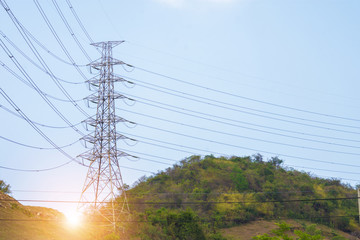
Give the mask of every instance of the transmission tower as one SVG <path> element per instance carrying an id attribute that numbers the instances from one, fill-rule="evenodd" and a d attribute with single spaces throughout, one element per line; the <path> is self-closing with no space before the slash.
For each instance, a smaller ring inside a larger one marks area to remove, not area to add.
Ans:
<path id="1" fill-rule="evenodd" d="M 78 209 L 84 208 L 88 212 L 99 213 L 111 223 L 115 230 L 119 217 L 125 213 L 129 213 L 129 209 L 119 164 L 120 157 L 129 156 L 131 155 L 121 151 L 117 148 L 117 140 L 128 138 L 116 131 L 116 123 L 127 121 L 115 114 L 115 99 L 127 98 L 113 90 L 116 82 L 126 81 L 125 79 L 116 76 L 113 72 L 114 65 L 120 65 L 125 63 L 112 57 L 112 48 L 122 43 L 124 41 L 109 41 L 91 44 L 99 49 L 101 48 L 102 57 L 94 62 L 90 63 L 90 67 L 99 71 L 99 75 L 89 80 L 88 81 L 90 89 L 95 92 L 86 98 L 89 104 L 95 104 L 97 110 L 96 115 L 85 120 L 86 127 L 94 129 L 92 133 L 82 138 L 85 142 L 86 147 L 91 146 L 88 151 L 80 155 L 84 163 L 89 165 L 88 171 L 79 202 Z"/>

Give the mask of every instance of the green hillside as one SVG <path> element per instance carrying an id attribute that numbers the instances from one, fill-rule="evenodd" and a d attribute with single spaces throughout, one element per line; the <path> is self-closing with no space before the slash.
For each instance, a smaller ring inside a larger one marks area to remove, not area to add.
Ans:
<path id="1" fill-rule="evenodd" d="M 80 227 L 73 229 L 67 225 L 63 215 L 56 210 L 45 208 L 24 206 L 0 191 L 0 240 L 27 239 L 36 240 L 59 239 L 96 240 L 115 240 L 119 239 L 148 240 L 244 240 L 252 239 L 265 240 L 332 240 L 359 239 L 360 231 L 358 220 L 357 194 L 354 188 L 335 179 L 323 179 L 314 177 L 309 174 L 291 169 L 283 168 L 281 159 L 275 158 L 264 161 L 261 155 L 248 157 L 217 158 L 213 156 L 192 156 L 169 168 L 153 176 L 140 178 L 127 193 L 131 214 L 120 216 L 120 222 L 116 234 L 111 234 L 112 228 L 106 226 L 107 222 L 99 215 L 91 215 Z M 119 197 L 119 203 L 123 200 Z"/>
<path id="2" fill-rule="evenodd" d="M 192 156 L 169 168 L 149 178 L 140 178 L 133 188 L 128 191 L 128 197 L 132 211 L 138 213 L 133 217 L 143 224 L 137 224 L 138 236 L 142 239 L 225 239 L 220 236 L 224 229 L 235 227 L 258 220 L 284 220 L 295 219 L 319 224 L 343 231 L 353 235 L 359 236 L 358 213 L 356 192 L 354 188 L 335 179 L 324 179 L 313 177 L 306 173 L 282 167 L 282 162 L 277 156 L 265 162 L 260 154 L 252 157 L 245 157 L 217 158 L 213 156 L 207 156 L 203 158 L 199 156 Z"/>

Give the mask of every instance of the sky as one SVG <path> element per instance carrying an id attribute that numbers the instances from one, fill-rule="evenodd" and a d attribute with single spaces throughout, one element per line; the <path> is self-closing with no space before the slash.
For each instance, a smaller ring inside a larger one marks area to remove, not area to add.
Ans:
<path id="1" fill-rule="evenodd" d="M 117 148 L 138 158 L 127 157 L 119 159 L 123 181 L 131 187 L 143 175 L 150 176 L 171 166 L 177 162 L 192 155 L 237 156 L 250 156 L 260 152 L 265 160 L 276 156 L 284 160 L 284 166 L 308 172 L 315 176 L 338 179 L 353 186 L 359 184 L 360 128 L 359 96 L 360 32 L 360 2 L 353 0 L 147 0 L 125 1 L 103 0 L 49 0 L 6 2 L 18 22 L 33 36 L 26 42 L 4 8 L 0 7 L 0 62 L 0 88 L 32 122 L 43 124 L 37 127 L 58 146 L 69 146 L 62 148 L 67 155 L 80 160 L 77 156 L 87 151 L 78 132 L 68 126 L 29 84 L 29 79 L 42 91 L 61 114 L 81 132 L 89 134 L 81 122 L 87 118 L 78 107 L 91 116 L 96 114 L 96 109 L 84 99 L 92 93 L 85 82 L 97 74 L 86 65 L 101 57 L 79 24 L 69 6 L 71 5 L 93 42 L 125 40 L 112 51 L 114 57 L 132 66 L 116 66 L 113 71 L 134 84 L 116 83 L 115 91 L 130 98 L 116 101 L 116 114 L 136 124 L 119 123 L 116 128 L 120 134 L 136 140 L 119 140 Z M 52 148 L 50 144 L 24 120 L 13 114 L 18 112 L 4 97 L 0 95 L 0 148 L 2 155 L 0 159 L 0 178 L 12 186 L 12 196 L 20 200 L 79 200 L 88 169 L 74 162 L 52 170 L 32 172 L 19 170 L 46 170 L 66 163 L 70 160 L 60 151 L 25 147 L 14 142 L 41 148 Z M 50 207 L 66 212 L 76 208 L 76 204 L 36 202 L 22 202 L 26 204 Z M 38 9 L 47 17 L 63 48 L 56 39 Z M 39 53 L 48 70 L 44 69 L 29 45 Z M 76 103 L 67 102 L 64 90 Z M 64 17 L 64 22 L 56 9 L 57 5 Z M 13 62 L 18 61 L 22 73 Z M 58 84 L 50 74 L 60 79 Z M 79 65 L 78 70 L 72 63 Z"/>

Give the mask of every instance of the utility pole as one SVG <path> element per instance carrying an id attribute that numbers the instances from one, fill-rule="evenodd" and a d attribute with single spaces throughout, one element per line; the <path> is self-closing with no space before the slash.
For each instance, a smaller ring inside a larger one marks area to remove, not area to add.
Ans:
<path id="1" fill-rule="evenodd" d="M 90 149 L 86 152 L 80 155 L 84 164 L 89 166 L 87 174 L 79 202 L 78 209 L 85 208 L 85 210 L 100 215 L 111 223 L 114 232 L 116 231 L 116 227 L 119 217 L 130 212 L 125 191 L 119 164 L 119 157 L 131 156 L 117 148 L 117 140 L 128 138 L 116 131 L 116 123 L 127 121 L 115 114 L 115 99 L 127 98 L 126 97 L 114 91 L 114 83 L 126 80 L 113 74 L 113 67 L 116 65 L 126 64 L 124 62 L 117 60 L 112 57 L 112 48 L 122 43 L 124 41 L 108 41 L 91 44 L 100 49 L 102 54 L 101 58 L 89 64 L 91 68 L 100 71 L 98 75 L 88 81 L 90 89 L 95 92 L 86 98 L 89 104 L 96 104 L 97 111 L 95 116 L 91 117 L 84 121 L 87 128 L 94 128 L 93 132 L 83 137 L 86 148 L 90 143 Z"/>
<path id="2" fill-rule="evenodd" d="M 360 189 L 358 186 L 357 190 L 358 200 L 358 204 L 359 218 L 359 224 L 360 222 Z"/>

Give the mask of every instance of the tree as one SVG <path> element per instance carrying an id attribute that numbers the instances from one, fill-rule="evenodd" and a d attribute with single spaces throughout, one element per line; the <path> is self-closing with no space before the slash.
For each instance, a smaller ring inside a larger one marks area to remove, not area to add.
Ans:
<path id="1" fill-rule="evenodd" d="M 2 180 L 0 180 L 0 192 L 7 193 L 5 194 L 9 194 L 11 193 L 10 186 L 11 185 L 7 184 Z"/>
<path id="2" fill-rule="evenodd" d="M 206 240 L 205 236 L 200 224 L 199 218 L 193 210 L 189 209 L 182 211 L 174 211 L 163 208 L 156 211 L 147 211 L 147 218 L 150 223 L 148 226 L 144 225 L 147 232 L 152 234 L 153 239 L 165 239 L 188 240 Z M 148 238 L 143 234 L 140 236 L 142 240 L 147 240 Z"/>

